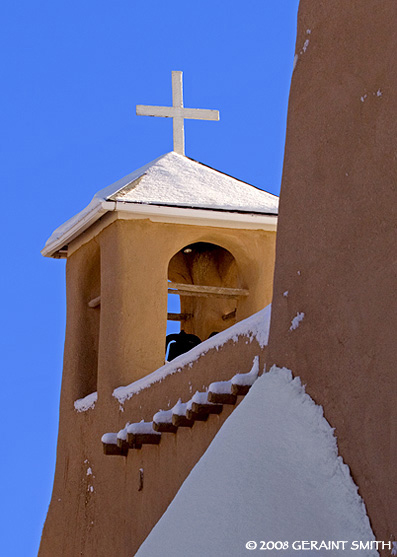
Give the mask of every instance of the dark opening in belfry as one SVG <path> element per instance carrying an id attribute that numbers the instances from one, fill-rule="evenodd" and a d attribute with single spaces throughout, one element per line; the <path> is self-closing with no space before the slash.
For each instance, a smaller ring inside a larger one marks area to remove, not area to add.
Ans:
<path id="1" fill-rule="evenodd" d="M 190 335 L 194 335 L 202 341 L 234 324 L 236 319 L 239 298 L 237 291 L 240 287 L 236 260 L 228 250 L 212 243 L 204 242 L 197 242 L 184 247 L 171 258 L 168 269 L 168 286 L 169 298 L 168 321 L 180 322 L 180 330 Z M 180 309 L 177 313 L 171 299 L 180 298 Z M 180 339 L 172 339 L 176 342 L 184 342 L 188 348 L 186 336 L 181 335 Z M 174 327 L 169 333 L 178 333 L 178 327 Z"/>

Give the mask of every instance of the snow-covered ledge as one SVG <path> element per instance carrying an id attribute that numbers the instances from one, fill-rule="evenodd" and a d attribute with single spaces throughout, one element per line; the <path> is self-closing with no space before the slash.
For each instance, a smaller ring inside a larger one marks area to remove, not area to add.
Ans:
<path id="1" fill-rule="evenodd" d="M 162 381 L 165 377 L 179 372 L 187 366 L 191 367 L 196 360 L 212 349 L 218 349 L 231 340 L 237 342 L 239 336 L 246 336 L 249 341 L 256 339 L 261 348 L 267 346 L 268 342 L 271 311 L 271 304 L 267 307 L 246 319 L 239 322 L 211 338 L 203 342 L 188 352 L 176 358 L 150 374 L 126 386 L 120 386 L 113 391 L 113 396 L 122 404 L 134 395 L 156 383 Z"/>
<path id="2" fill-rule="evenodd" d="M 98 396 L 97 392 L 93 392 L 86 396 L 86 397 L 79 399 L 74 402 L 74 407 L 77 412 L 84 412 L 91 409 L 94 409 Z"/>

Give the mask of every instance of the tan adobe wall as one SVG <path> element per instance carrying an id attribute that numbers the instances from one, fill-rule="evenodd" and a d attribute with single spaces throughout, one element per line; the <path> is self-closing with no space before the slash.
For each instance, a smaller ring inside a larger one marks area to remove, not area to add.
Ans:
<path id="1" fill-rule="evenodd" d="M 82 555 L 96 557 L 132 555 L 165 510 L 193 466 L 203 453 L 231 409 L 226 407 L 220 416 L 210 416 L 207 422 L 195 424 L 192 429 L 180 429 L 176 435 L 164 433 L 160 446 L 145 446 L 140 450 L 130 450 L 127 457 L 104 456 L 101 440 L 103 433 L 119 431 L 129 421 L 150 420 L 158 410 L 173 406 L 180 396 L 186 403 L 196 391 L 208 386 L 212 381 L 227 380 L 237 373 L 250 371 L 254 356 L 262 352 L 258 343 L 249 337 L 230 342 L 218 351 L 214 348 L 180 372 L 170 376 L 135 395 L 122 406 L 112 395 L 113 390 L 147 375 L 164 364 L 167 311 L 167 274 L 170 260 L 182 247 L 195 242 L 210 242 L 227 249 L 235 257 L 241 287 L 249 289 L 249 296 L 239 302 L 236 317 L 238 321 L 265 307 L 270 302 L 275 248 L 275 233 L 253 230 L 234 230 L 159 223 L 148 220 L 115 220 L 88 241 L 72 247 L 66 266 L 67 300 L 67 318 L 56 469 L 52 500 L 43 533 L 40 555 L 45 557 Z M 98 400 L 94 408 L 78 414 L 73 403 L 94 390 L 98 390 Z M 144 488 L 139 492 L 140 468 L 144 471 Z M 100 296 L 100 306 L 90 307 L 89 303 Z"/>
<path id="2" fill-rule="evenodd" d="M 397 534 L 397 501 L 395 490 L 397 484 L 396 369 L 397 292 L 396 287 L 396 224 L 397 220 L 395 143 L 397 135 L 396 116 L 397 111 L 395 57 L 397 50 L 397 5 L 395 1 L 300 0 L 297 46 L 299 55 L 293 76 L 289 107 L 285 161 L 280 206 L 272 319 L 269 347 L 269 363 L 288 367 L 306 383 L 308 392 L 316 402 L 324 406 L 326 418 L 336 430 L 340 452 L 348 465 L 364 499 L 377 540 L 388 540 Z M 299 313 L 305 314 L 297 329 L 290 330 L 292 320 Z"/>
<path id="3" fill-rule="evenodd" d="M 163 434 L 160 446 L 145 446 L 140 450 L 130 450 L 127 457 L 117 456 L 105 456 L 102 451 L 101 437 L 104 432 L 121 430 L 128 421 L 150 420 L 156 411 L 174 406 L 180 396 L 184 402 L 189 400 L 196 390 L 201 390 L 215 380 L 228 380 L 237 372 L 249 372 L 255 355 L 260 355 L 260 369 L 263 369 L 265 352 L 254 339 L 242 335 L 237 342 L 230 341 L 218 350 L 214 348 L 180 371 L 141 391 L 125 402 L 123 408 L 107 389 L 101 390 L 95 408 L 79 413 L 74 410 L 70 375 L 64 374 L 61 403 L 61 415 L 55 480 L 51 503 L 42 538 L 39 557 L 75 557 L 80 554 L 86 557 L 131 557 L 164 512 L 189 472 L 204 452 L 221 425 L 233 408 L 226 406 L 219 416 L 213 415 L 205 422 L 196 422 L 192 429 L 180 428 L 176 434 Z M 139 492 L 141 468 L 143 472 L 143 489 Z"/>
<path id="4" fill-rule="evenodd" d="M 177 225 L 152 222 L 148 220 L 130 221 L 117 221 L 106 228 L 98 237 L 101 254 L 101 317 L 99 349 L 98 380 L 101 389 L 112 390 L 120 385 L 127 384 L 144 376 L 163 365 L 166 330 L 168 265 L 173 255 L 185 246 L 195 242 L 210 242 L 227 249 L 236 259 L 241 288 L 249 289 L 249 295 L 238 302 L 236 320 L 240 321 L 266 306 L 271 300 L 275 246 L 275 233 L 258 230 L 239 230 L 208 228 L 200 226 Z M 74 266 L 76 258 L 84 258 L 84 246 L 68 259 L 68 265 Z"/>

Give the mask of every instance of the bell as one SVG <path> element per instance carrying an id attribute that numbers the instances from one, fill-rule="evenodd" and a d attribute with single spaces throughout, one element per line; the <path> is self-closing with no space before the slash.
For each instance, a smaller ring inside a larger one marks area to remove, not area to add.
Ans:
<path id="1" fill-rule="evenodd" d="M 187 352 L 202 342 L 199 337 L 193 334 L 188 334 L 183 330 L 179 333 L 170 334 L 166 336 L 166 352 L 169 345 L 168 356 L 167 360 L 171 361 L 182 354 Z"/>

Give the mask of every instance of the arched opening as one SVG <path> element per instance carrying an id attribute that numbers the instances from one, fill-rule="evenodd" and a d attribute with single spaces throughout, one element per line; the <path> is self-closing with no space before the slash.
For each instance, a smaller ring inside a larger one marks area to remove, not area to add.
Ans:
<path id="1" fill-rule="evenodd" d="M 229 251 L 215 244 L 204 242 L 198 242 L 186 246 L 176 253 L 170 260 L 168 270 L 168 290 L 169 294 L 168 323 L 175 324 L 167 329 L 167 333 L 173 331 L 184 331 L 189 334 L 196 335 L 202 341 L 236 323 L 239 299 L 249 293 L 241 288 L 236 260 Z M 175 311 L 175 307 L 172 302 L 172 298 L 180 298 L 179 312 Z"/>

